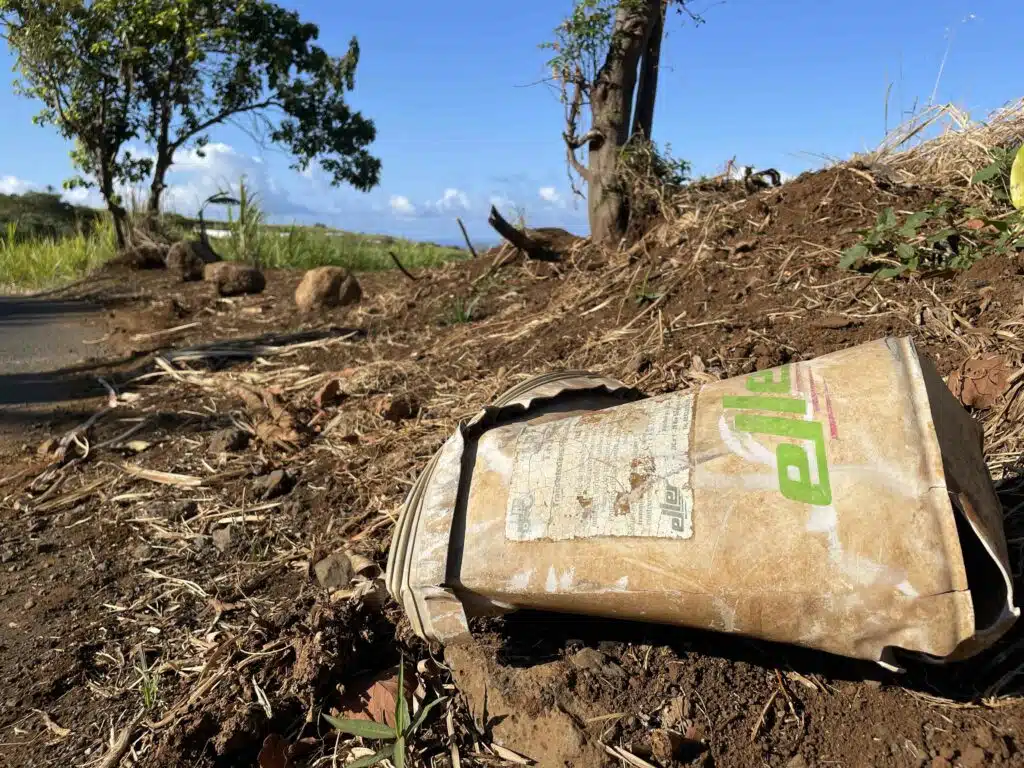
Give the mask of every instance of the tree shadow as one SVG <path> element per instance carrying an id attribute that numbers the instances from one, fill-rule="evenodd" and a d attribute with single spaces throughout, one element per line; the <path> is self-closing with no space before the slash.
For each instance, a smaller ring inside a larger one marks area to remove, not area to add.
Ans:
<path id="1" fill-rule="evenodd" d="M 668 647 L 682 659 L 694 654 L 744 663 L 769 671 L 780 669 L 841 681 L 876 681 L 951 700 L 966 702 L 992 696 L 1024 696 L 1024 621 L 1019 621 L 991 648 L 970 659 L 942 665 L 930 664 L 902 653 L 896 656 L 905 673 L 890 672 L 878 665 L 792 645 L 757 640 L 729 634 L 606 618 L 523 610 L 485 624 L 500 637 L 499 662 L 511 667 L 528 667 L 552 661 L 585 645 L 615 652 L 636 644 Z M 1004 510 L 1004 526 L 1011 545 L 1010 556 L 1016 605 L 1024 591 L 1024 575 L 1021 568 L 1024 552 L 1024 463 L 1008 473 L 995 487 Z"/>
<path id="2" fill-rule="evenodd" d="M 267 352 L 268 348 L 320 341 L 347 336 L 357 340 L 365 337 L 364 330 L 339 327 L 289 333 L 269 333 L 254 337 L 218 340 L 181 350 L 169 347 L 146 353 L 135 353 L 117 358 L 94 361 L 43 373 L 16 373 L 0 375 L 0 423 L 36 423 L 47 415 L 38 411 L 23 411 L 3 406 L 35 406 L 73 402 L 104 396 L 108 392 L 100 377 L 118 392 L 131 387 L 136 378 L 154 369 L 154 357 L 161 354 L 172 359 L 187 359 L 191 365 L 206 364 L 210 370 L 224 370 L 233 368 Z"/>

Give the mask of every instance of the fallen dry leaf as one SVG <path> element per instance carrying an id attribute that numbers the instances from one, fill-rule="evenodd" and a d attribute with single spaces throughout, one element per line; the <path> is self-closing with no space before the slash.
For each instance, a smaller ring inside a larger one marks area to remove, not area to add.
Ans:
<path id="1" fill-rule="evenodd" d="M 966 361 L 957 369 L 951 372 L 947 380 L 947 386 L 954 396 L 965 406 L 981 409 L 991 408 L 1006 389 L 1009 376 L 1011 372 L 1004 359 L 996 354 L 987 356 L 972 358 Z"/>
<path id="2" fill-rule="evenodd" d="M 985 226 L 985 222 L 982 219 L 973 219 L 967 220 L 964 224 L 965 227 L 972 230 L 980 230 Z"/>
<path id="3" fill-rule="evenodd" d="M 369 720 L 395 727 L 395 713 L 398 689 L 398 666 L 377 674 L 359 679 L 347 686 L 339 707 L 342 718 Z M 405 677 L 406 699 L 411 713 L 413 696 L 415 689 L 415 674 L 406 669 Z"/>

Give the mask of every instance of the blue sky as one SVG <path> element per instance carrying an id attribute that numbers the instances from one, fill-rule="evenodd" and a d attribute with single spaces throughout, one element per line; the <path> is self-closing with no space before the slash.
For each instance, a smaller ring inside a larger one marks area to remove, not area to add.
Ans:
<path id="1" fill-rule="evenodd" d="M 523 210 L 532 226 L 559 226 L 586 233 L 585 202 L 571 200 L 560 136 L 563 111 L 552 90 L 529 84 L 545 76 L 546 53 L 537 48 L 572 5 L 570 0 L 518 0 L 515 4 L 461 0 L 338 3 L 334 0 L 304 0 L 291 6 L 321 28 L 321 44 L 331 52 L 343 53 L 351 34 L 359 38 L 362 54 L 350 103 L 376 122 L 379 136 L 373 148 L 384 164 L 381 185 L 369 194 L 329 187 L 318 172 L 305 176 L 289 170 L 287 157 L 276 149 L 262 149 L 233 126 L 213 131 L 206 159 L 183 152 L 168 201 L 188 213 L 201 198 L 244 173 L 257 186 L 274 221 L 323 222 L 348 229 L 446 241 L 459 239 L 454 217 L 461 216 L 475 238 L 493 239 L 485 218 L 491 200 Z M 842 157 L 876 145 L 885 133 L 885 88 L 891 83 L 890 128 L 902 111 L 929 100 L 944 59 L 935 101 L 954 102 L 978 117 L 1020 96 L 1018 52 L 1024 11 L 1018 0 L 925 0 L 837 2 L 814 0 L 702 0 L 706 24 L 697 29 L 673 13 L 664 45 L 654 132 L 656 141 L 671 143 L 673 154 L 690 160 L 696 174 L 719 172 L 728 160 L 795 173 L 822 165 L 822 156 Z M 67 145 L 54 130 L 30 123 L 37 105 L 0 86 L 0 192 L 59 184 L 71 172 Z M 14 58 L 2 50 L 0 61 L 9 72 Z"/>

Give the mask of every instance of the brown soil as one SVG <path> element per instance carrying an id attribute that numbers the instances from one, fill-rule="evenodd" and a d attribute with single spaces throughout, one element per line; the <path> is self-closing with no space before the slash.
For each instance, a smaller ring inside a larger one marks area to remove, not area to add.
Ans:
<path id="1" fill-rule="evenodd" d="M 454 748 L 462 765 L 503 765 L 491 743 L 551 766 L 621 765 L 606 745 L 664 765 L 665 728 L 683 735 L 674 761 L 703 766 L 1023 766 L 1024 758 L 1020 629 L 981 658 L 946 669 L 911 667 L 905 676 L 813 652 L 680 629 L 528 613 L 479 623 L 472 646 L 431 649 L 416 640 L 396 604 L 321 588 L 312 566 L 327 554 L 346 548 L 384 565 L 395 513 L 417 474 L 460 421 L 526 375 L 556 368 L 590 368 L 657 394 L 825 353 L 886 335 L 909 335 L 946 373 L 979 352 L 1000 353 L 1013 371 L 1021 367 L 1024 275 L 1010 256 L 983 260 L 962 274 L 887 281 L 836 269 L 839 253 L 883 206 L 915 211 L 935 195 L 839 167 L 751 196 L 706 188 L 701 215 L 667 224 L 628 253 L 608 256 L 574 245 L 571 258 L 556 264 L 514 261 L 489 273 L 494 253 L 407 278 L 395 273 L 361 275 L 362 303 L 301 318 L 291 297 L 302 274 L 271 271 L 261 295 L 221 300 L 206 283 L 178 283 L 167 273 L 116 268 L 69 292 L 108 304 L 108 344 L 118 361 L 90 371 L 111 383 L 121 398 L 57 459 L 38 448 L 106 407 L 106 396 L 66 404 L 0 439 L 0 676 L 0 766 L 75 765 L 105 759 L 113 733 L 128 735 L 124 765 L 253 766 L 268 734 L 291 744 L 288 765 L 343 764 L 350 747 L 321 720 L 362 677 L 396 665 L 401 654 L 419 663 L 420 694 L 452 696 L 415 738 L 415 765 L 448 765 Z M 1017 383 L 983 419 L 1018 574 L 1024 530 L 1020 516 L 1020 387 Z M 253 433 L 247 447 L 216 455 L 207 448 L 224 428 Z M 334 377 L 340 388 L 318 402 L 316 395 Z"/>

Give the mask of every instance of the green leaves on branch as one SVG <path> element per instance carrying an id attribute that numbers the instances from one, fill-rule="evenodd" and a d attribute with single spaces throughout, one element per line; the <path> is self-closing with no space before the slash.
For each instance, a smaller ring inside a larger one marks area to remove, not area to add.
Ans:
<path id="1" fill-rule="evenodd" d="M 261 0 L 0 0 L 0 30 L 17 58 L 17 92 L 43 102 L 36 123 L 53 125 L 77 145 L 71 156 L 79 175 L 73 184 L 97 184 L 109 203 L 117 204 L 116 187 L 151 179 L 151 203 L 157 203 L 175 152 L 188 146 L 200 150 L 209 140 L 208 131 L 227 121 L 246 119 L 257 132 L 290 152 L 295 169 L 305 170 L 316 161 L 334 184 L 346 183 L 367 191 L 379 182 L 380 161 L 368 152 L 376 134 L 373 122 L 349 108 L 345 96 L 353 87 L 360 52 L 355 38 L 341 56 L 331 56 L 317 44 L 318 26 L 303 22 L 295 11 Z M 137 139 L 155 150 L 155 157 L 134 157 L 125 147 Z"/>

